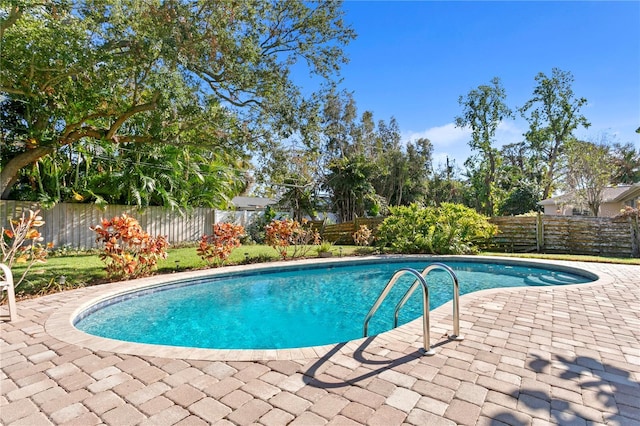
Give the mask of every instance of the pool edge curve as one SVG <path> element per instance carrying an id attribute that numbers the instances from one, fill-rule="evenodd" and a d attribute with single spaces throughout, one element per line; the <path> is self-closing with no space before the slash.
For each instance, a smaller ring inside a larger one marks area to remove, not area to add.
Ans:
<path id="1" fill-rule="evenodd" d="M 272 360 L 311 359 L 321 358 L 330 353 L 352 353 L 368 339 L 384 341 L 391 339 L 411 340 L 411 336 L 415 336 L 415 341 L 409 342 L 418 349 L 421 345 L 421 322 L 419 318 L 397 328 L 372 337 L 320 346 L 286 349 L 212 349 L 179 347 L 127 342 L 90 335 L 73 327 L 73 321 L 80 313 L 99 302 L 116 296 L 177 281 L 195 279 L 207 276 L 297 266 L 324 264 L 328 265 L 345 262 L 372 261 L 384 259 L 396 259 L 419 258 L 446 262 L 447 259 L 461 261 L 489 261 L 541 267 L 545 266 L 589 276 L 595 280 L 588 283 L 543 287 L 523 287 L 488 289 L 470 293 L 460 297 L 461 329 L 464 334 L 464 305 L 474 297 L 498 291 L 502 292 L 521 291 L 525 289 L 539 289 L 539 291 L 551 291 L 555 288 L 564 288 L 580 286 L 605 285 L 609 282 L 613 282 L 613 278 L 597 270 L 597 263 L 558 261 L 491 256 L 443 256 L 421 255 L 384 255 L 380 256 L 350 257 L 323 259 L 309 259 L 227 267 L 161 275 L 139 279 L 112 283 L 70 291 L 69 294 L 83 290 L 89 293 L 75 300 L 71 299 L 65 306 L 52 314 L 45 323 L 45 330 L 53 337 L 65 342 L 96 351 L 103 351 L 133 355 L 194 360 L 245 361 Z M 435 309 L 431 310 L 432 336 L 441 336 L 440 331 L 451 328 L 450 320 L 446 318 L 451 314 L 452 302 L 450 301 Z"/>

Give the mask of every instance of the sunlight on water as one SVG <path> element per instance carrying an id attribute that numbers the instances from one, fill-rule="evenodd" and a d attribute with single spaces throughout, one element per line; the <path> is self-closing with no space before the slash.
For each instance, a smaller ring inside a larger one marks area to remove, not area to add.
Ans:
<path id="1" fill-rule="evenodd" d="M 321 345 L 361 338 L 364 318 L 385 285 L 397 269 L 409 267 L 422 271 L 429 263 L 424 261 L 392 262 L 315 267 L 276 272 L 263 272 L 195 281 L 185 285 L 156 288 L 152 293 L 133 295 L 82 315 L 75 325 L 78 329 L 94 335 L 127 341 L 178 346 L 226 349 L 247 349 L 288 348 Z M 584 283 L 592 280 L 581 276 L 553 270 L 489 263 L 463 262 L 447 262 L 459 279 L 461 295 L 479 290 L 500 287 L 533 286 Z M 389 330 L 393 324 L 393 309 L 413 280 L 407 273 L 398 282 L 369 324 L 369 335 Z M 452 299 L 452 280 L 445 271 L 434 270 L 428 276 L 431 310 Z M 401 312 L 400 325 L 410 321 L 422 315 L 421 296 L 418 289 Z"/>

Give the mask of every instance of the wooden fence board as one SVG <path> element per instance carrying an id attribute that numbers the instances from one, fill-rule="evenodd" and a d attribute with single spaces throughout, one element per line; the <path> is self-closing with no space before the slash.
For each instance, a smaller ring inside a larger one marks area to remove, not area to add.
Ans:
<path id="1" fill-rule="evenodd" d="M 539 251 L 553 253 L 579 254 L 630 257 L 632 252 L 632 239 L 631 228 L 628 222 L 604 218 L 572 216 L 542 216 L 538 217 L 491 217 L 490 222 L 498 226 L 500 233 L 494 237 L 489 245 L 492 249 L 517 252 L 528 251 L 537 246 Z M 536 231 L 536 224 L 540 228 Z"/>
<path id="2" fill-rule="evenodd" d="M 363 225 L 368 227 L 375 235 L 375 231 L 384 218 L 378 217 L 373 218 L 358 218 L 353 221 L 340 223 L 341 224 L 325 224 L 322 222 L 313 222 L 312 226 L 319 231 L 320 234 L 323 241 L 327 241 L 338 244 L 353 244 L 353 234 Z"/>

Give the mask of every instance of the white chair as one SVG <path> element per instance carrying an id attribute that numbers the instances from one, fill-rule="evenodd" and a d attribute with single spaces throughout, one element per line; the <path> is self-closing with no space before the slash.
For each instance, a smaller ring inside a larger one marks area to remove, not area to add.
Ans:
<path id="1" fill-rule="evenodd" d="M 8 306 L 9 310 L 8 319 L 9 321 L 13 321 L 17 316 L 14 285 L 13 277 L 12 273 L 10 269 L 7 265 L 0 263 L 0 268 L 2 271 L 4 276 L 0 282 L 0 291 L 7 291 Z M 5 319 L 5 315 L 1 318 Z"/>

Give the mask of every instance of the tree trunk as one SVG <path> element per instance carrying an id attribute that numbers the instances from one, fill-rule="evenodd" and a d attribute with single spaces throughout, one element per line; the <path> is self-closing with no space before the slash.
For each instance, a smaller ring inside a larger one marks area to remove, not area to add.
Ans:
<path id="1" fill-rule="evenodd" d="M 17 180 L 19 171 L 26 166 L 49 154 L 53 153 L 54 149 L 51 147 L 36 147 L 38 148 L 28 150 L 11 159 L 2 170 L 0 174 L 1 199 L 8 199 L 8 197 L 12 187 Z"/>

